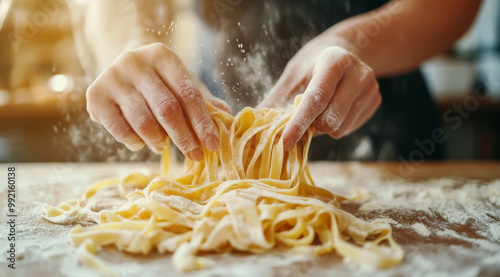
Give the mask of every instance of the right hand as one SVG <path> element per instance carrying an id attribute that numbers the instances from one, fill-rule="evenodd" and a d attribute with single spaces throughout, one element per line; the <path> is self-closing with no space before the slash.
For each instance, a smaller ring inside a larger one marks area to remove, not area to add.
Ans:
<path id="1" fill-rule="evenodd" d="M 184 155 L 193 160 L 200 160 L 204 157 L 200 142 L 209 150 L 216 151 L 219 147 L 220 141 L 218 131 L 205 105 L 205 100 L 230 113 L 231 111 L 225 102 L 214 97 L 201 82 L 191 77 L 178 56 L 172 51 L 161 43 L 155 43 L 150 45 L 125 52 L 119 56 L 111 66 L 104 70 L 88 89 L 86 94 L 87 100 L 87 108 L 92 120 L 100 123 L 113 135 L 115 139 L 134 151 L 141 149 L 145 144 L 155 152 L 160 153 L 165 146 L 167 135 L 177 145 Z"/>

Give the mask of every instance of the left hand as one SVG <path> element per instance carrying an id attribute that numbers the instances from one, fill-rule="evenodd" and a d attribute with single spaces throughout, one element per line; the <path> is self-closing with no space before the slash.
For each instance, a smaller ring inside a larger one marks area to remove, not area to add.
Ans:
<path id="1" fill-rule="evenodd" d="M 311 125 L 315 127 L 317 134 L 325 133 L 336 139 L 346 136 L 358 128 L 372 116 L 381 103 L 381 97 L 377 80 L 374 71 L 354 54 L 343 47 L 328 45 L 327 39 L 320 36 L 307 43 L 289 62 L 282 75 L 273 88 L 259 106 L 264 107 L 273 107 L 284 105 L 289 102 L 300 92 L 301 88 L 306 87 L 303 97 L 294 114 L 283 131 L 284 143 L 284 151 L 288 150 L 297 143 Z"/>

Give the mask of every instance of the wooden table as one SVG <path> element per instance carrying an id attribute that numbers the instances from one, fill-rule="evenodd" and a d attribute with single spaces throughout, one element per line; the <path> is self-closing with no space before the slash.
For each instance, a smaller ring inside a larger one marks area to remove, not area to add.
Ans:
<path id="1" fill-rule="evenodd" d="M 376 218 L 387 218 L 391 223 L 396 241 L 402 245 L 406 255 L 405 261 L 399 266 L 382 271 L 361 267 L 344 260 L 335 253 L 320 257 L 289 256 L 279 253 L 270 253 L 263 255 L 251 255 L 239 253 L 209 255 L 215 263 L 212 268 L 184 275 L 191 276 L 421 276 L 427 275 L 452 276 L 500 276 L 500 162 L 460 162 L 428 163 L 413 166 L 411 173 L 399 163 L 341 163 L 321 162 L 311 164 L 311 172 L 317 184 L 339 194 L 353 196 L 355 192 L 364 199 L 344 202 L 342 207 L 357 216 L 369 220 Z M 0 164 L 0 177 L 3 185 L 0 190 L 2 223 L 7 219 L 6 194 L 7 166 L 15 166 L 17 175 L 16 198 L 17 217 L 16 242 L 16 270 L 8 269 L 5 257 L 7 249 L 7 224 L 1 224 L 1 244 L 0 276 L 96 276 L 95 271 L 78 263 L 67 235 L 72 226 L 56 225 L 43 220 L 40 216 L 42 203 L 55 205 L 66 199 L 79 197 L 89 184 L 103 178 L 125 174 L 139 168 L 158 168 L 157 164 L 57 164 L 45 163 L 41 164 Z M 99 255 L 125 276 L 174 276 L 181 275 L 173 270 L 170 255 L 153 254 L 146 256 L 124 254 L 110 247 Z"/>

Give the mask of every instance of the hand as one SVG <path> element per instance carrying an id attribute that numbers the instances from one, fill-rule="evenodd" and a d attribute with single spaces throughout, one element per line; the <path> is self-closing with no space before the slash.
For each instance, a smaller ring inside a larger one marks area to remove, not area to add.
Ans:
<path id="1" fill-rule="evenodd" d="M 101 74 L 87 90 L 87 109 L 92 119 L 100 123 L 114 136 L 116 140 L 124 144 L 130 149 L 135 151 L 140 149 L 146 144 L 154 151 L 160 153 L 165 146 L 167 135 L 187 157 L 193 160 L 200 160 L 204 157 L 200 142 L 208 149 L 214 151 L 219 148 L 219 138 L 218 131 L 205 105 L 205 100 L 211 101 L 216 106 L 230 113 L 228 106 L 222 101 L 212 96 L 206 87 L 191 77 L 176 54 L 160 43 L 156 43 L 121 54 L 111 66 L 105 70 Z"/>
<path id="2" fill-rule="evenodd" d="M 371 117 L 380 104 L 381 100 L 378 84 L 373 70 L 345 48 L 334 46 L 323 47 L 326 39 L 319 37 L 310 42 L 295 55 L 287 65 L 282 75 L 274 87 L 259 106 L 271 107 L 290 102 L 298 92 L 306 86 L 303 97 L 294 114 L 283 131 L 284 147 L 285 151 L 289 150 L 304 134 L 312 124 L 318 134 L 325 133 L 337 139 L 347 135 L 358 128 Z"/>

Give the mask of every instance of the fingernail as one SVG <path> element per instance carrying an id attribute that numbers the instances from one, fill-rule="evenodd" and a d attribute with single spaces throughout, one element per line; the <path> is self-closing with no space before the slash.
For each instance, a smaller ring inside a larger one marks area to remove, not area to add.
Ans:
<path id="1" fill-rule="evenodd" d="M 165 149 L 166 145 L 166 143 L 164 142 L 162 142 L 155 145 L 156 151 L 157 149 L 160 153 L 161 152 Z"/>
<path id="2" fill-rule="evenodd" d="M 146 143 L 140 142 L 136 143 L 130 144 L 125 144 L 125 145 L 129 150 L 133 151 L 137 151 L 143 148 L 145 144 Z"/>
<path id="3" fill-rule="evenodd" d="M 202 160 L 204 156 L 202 150 L 199 148 L 195 148 L 195 149 L 191 151 L 188 153 L 188 157 L 189 157 L 193 160 L 197 161 L 201 161 Z"/>
<path id="4" fill-rule="evenodd" d="M 219 147 L 219 141 L 216 136 L 210 135 L 205 140 L 205 146 L 211 151 L 217 151 Z"/>

